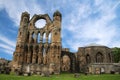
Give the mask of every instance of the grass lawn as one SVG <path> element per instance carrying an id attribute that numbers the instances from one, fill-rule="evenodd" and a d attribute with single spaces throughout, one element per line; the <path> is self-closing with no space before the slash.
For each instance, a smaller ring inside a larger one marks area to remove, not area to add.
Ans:
<path id="1" fill-rule="evenodd" d="M 0 80 L 120 80 L 120 74 L 114 74 L 116 75 L 109 74 L 95 75 L 90 75 L 84 76 L 86 75 L 81 74 L 79 78 L 74 78 L 74 74 L 64 74 L 56 75 L 52 75 L 49 77 L 42 77 L 38 75 L 28 76 L 22 76 L 10 75 L 0 74 Z"/>

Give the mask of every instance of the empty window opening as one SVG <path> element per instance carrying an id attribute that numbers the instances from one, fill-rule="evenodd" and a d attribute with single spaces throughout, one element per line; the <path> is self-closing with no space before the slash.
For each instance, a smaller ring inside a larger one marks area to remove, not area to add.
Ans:
<path id="1" fill-rule="evenodd" d="M 35 26 L 37 28 L 43 28 L 45 26 L 46 22 L 44 19 L 39 19 L 41 20 L 36 21 Z"/>
<path id="2" fill-rule="evenodd" d="M 89 64 L 91 61 L 91 59 L 89 55 L 87 54 L 86 58 L 86 62 Z"/>
<path id="3" fill-rule="evenodd" d="M 35 38 L 36 36 L 34 32 L 32 35 L 32 42 L 35 42 Z"/>
<path id="4" fill-rule="evenodd" d="M 96 62 L 98 63 L 102 63 L 103 61 L 103 57 L 102 53 L 98 52 L 96 55 Z"/>
<path id="5" fill-rule="evenodd" d="M 37 42 L 40 43 L 40 33 L 38 33 Z"/>
<path id="6" fill-rule="evenodd" d="M 51 32 L 48 37 L 48 43 L 51 43 Z"/>
<path id="7" fill-rule="evenodd" d="M 46 33 L 44 33 L 43 36 L 43 43 L 47 42 L 46 41 Z"/>

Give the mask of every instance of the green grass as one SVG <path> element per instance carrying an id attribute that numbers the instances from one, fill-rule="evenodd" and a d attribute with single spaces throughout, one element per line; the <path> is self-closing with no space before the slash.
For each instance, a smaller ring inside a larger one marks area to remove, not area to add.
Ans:
<path id="1" fill-rule="evenodd" d="M 120 80 L 120 74 L 116 74 L 114 75 L 110 74 L 96 75 L 90 75 L 84 76 L 86 75 L 81 74 L 79 78 L 74 78 L 74 74 L 67 74 L 53 75 L 49 77 L 42 77 L 38 75 L 28 76 L 21 76 L 11 75 L 13 74 L 10 75 L 0 74 L 0 80 Z"/>

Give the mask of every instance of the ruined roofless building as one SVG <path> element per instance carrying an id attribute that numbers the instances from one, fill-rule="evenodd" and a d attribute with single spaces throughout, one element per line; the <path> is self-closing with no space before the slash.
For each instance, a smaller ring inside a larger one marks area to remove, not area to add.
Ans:
<path id="1" fill-rule="evenodd" d="M 64 71 L 67 72 L 77 72 L 86 71 L 85 68 L 90 66 L 91 63 L 111 63 L 112 61 L 111 49 L 107 47 L 103 46 L 96 46 L 82 47 L 78 49 L 77 53 L 74 53 L 70 52 L 68 48 L 62 48 L 61 37 L 61 28 L 62 16 L 60 12 L 59 11 L 55 11 L 53 15 L 53 20 L 50 18 L 48 14 L 41 14 L 37 15 L 35 14 L 30 20 L 30 14 L 27 12 L 22 13 L 21 18 L 20 25 L 18 33 L 17 42 L 15 51 L 13 55 L 13 69 L 17 69 L 21 68 L 23 72 L 29 72 L 33 74 L 39 73 L 39 74 L 45 70 L 50 72 L 52 74 L 59 74 L 59 73 Z M 43 19 L 46 21 L 45 27 L 44 25 L 43 28 L 37 28 L 35 25 L 36 21 Z M 51 38 L 50 36 L 51 33 Z M 45 35 L 45 39 L 44 37 Z"/>
<path id="2" fill-rule="evenodd" d="M 53 20 L 52 21 L 48 15 L 49 14 L 37 15 L 36 14 L 30 19 L 29 13 L 27 12 L 22 13 L 18 35 L 16 47 L 14 54 L 14 63 L 15 67 L 17 67 L 24 64 L 37 64 L 41 65 L 42 64 L 47 65 L 51 65 L 53 64 L 55 68 L 56 73 L 59 73 L 60 71 L 60 63 L 61 47 L 62 49 L 61 42 L 61 24 L 62 16 L 60 12 L 58 11 L 56 11 L 53 16 Z M 40 19 L 44 19 L 46 21 L 46 25 L 42 28 L 36 28 L 35 23 L 35 22 Z M 48 38 L 51 33 L 51 41 L 49 44 L 48 39 L 50 38 Z M 43 42 L 43 35 L 45 35 L 45 42 Z M 37 42 L 38 37 L 40 37 L 40 42 Z M 38 35 L 39 34 L 41 35 Z"/>

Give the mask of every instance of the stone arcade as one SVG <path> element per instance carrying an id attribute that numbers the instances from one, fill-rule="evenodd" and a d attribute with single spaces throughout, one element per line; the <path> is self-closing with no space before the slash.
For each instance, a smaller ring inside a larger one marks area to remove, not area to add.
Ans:
<path id="1" fill-rule="evenodd" d="M 97 46 L 95 45 L 84 47 L 79 48 L 77 53 L 74 53 L 70 52 L 68 48 L 62 48 L 61 33 L 61 26 L 62 16 L 60 12 L 59 11 L 55 11 L 53 15 L 53 20 L 50 18 L 48 14 L 41 14 L 37 15 L 35 14 L 30 20 L 30 14 L 27 12 L 22 13 L 21 18 L 20 25 L 18 33 L 17 42 L 15 51 L 13 55 L 13 66 L 12 68 L 14 72 L 16 69 L 20 69 L 22 72 L 26 73 L 37 74 L 41 74 L 44 72 L 48 72 L 51 74 L 58 74 L 61 72 L 85 72 L 95 63 L 112 63 L 113 59 L 111 52 L 111 49 L 105 46 Z M 45 27 L 44 25 L 43 28 L 37 28 L 35 25 L 36 21 L 43 19 L 46 21 Z M 50 36 L 51 34 L 51 38 Z M 45 35 L 45 39 L 44 37 Z"/>

